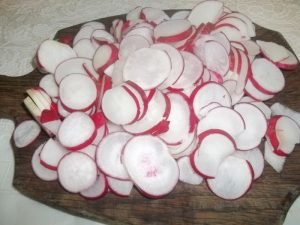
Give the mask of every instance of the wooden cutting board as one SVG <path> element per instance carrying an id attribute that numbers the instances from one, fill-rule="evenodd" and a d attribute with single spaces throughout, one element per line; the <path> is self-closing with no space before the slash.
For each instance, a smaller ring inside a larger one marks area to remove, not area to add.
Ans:
<path id="1" fill-rule="evenodd" d="M 282 224 L 288 209 L 300 192 L 300 145 L 295 150 L 287 160 L 285 167 L 281 174 L 276 173 L 270 166 L 266 164 L 262 177 L 255 181 L 251 190 L 243 198 L 233 201 L 225 201 L 213 195 L 207 188 L 205 183 L 195 186 L 179 183 L 174 191 L 163 199 L 151 200 L 142 197 L 135 189 L 129 198 L 123 198 L 108 194 L 105 198 L 95 201 L 85 200 L 78 195 L 68 193 L 61 188 L 58 182 L 45 182 L 39 179 L 33 174 L 30 161 L 33 153 L 37 146 L 47 139 L 46 133 L 42 133 L 34 143 L 23 149 L 14 148 L 15 162 L 15 173 L 13 183 L 14 187 L 26 196 L 52 207 L 73 214 L 109 224 L 179 224 L 226 224 L 230 225 L 251 224 Z M 0 117 L 13 118 L 17 123 L 22 120 L 32 118 L 22 104 L 26 89 L 37 85 L 42 76 L 36 69 L 25 76 L 21 77 L 12 77 L 0 76 Z M 270 105 L 277 100 L 300 112 L 300 68 L 290 72 L 284 72 L 286 79 L 286 88 L 277 97 L 266 103 Z M 268 41 L 273 41 L 291 49 L 281 34 L 261 27 L 257 26 L 257 39 Z M 58 31 L 56 38 L 67 33 L 75 34 L 79 29 L 81 24 Z M 126 18 L 123 15 L 100 19 L 106 26 L 110 27 L 112 20 L 116 18 Z M 172 14 L 176 10 L 170 10 L 166 12 Z"/>

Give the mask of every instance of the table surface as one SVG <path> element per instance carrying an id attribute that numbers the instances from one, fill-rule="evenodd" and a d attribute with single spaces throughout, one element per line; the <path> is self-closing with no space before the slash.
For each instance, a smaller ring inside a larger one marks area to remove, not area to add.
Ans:
<path id="1" fill-rule="evenodd" d="M 0 5 L 0 74 L 12 76 L 20 76 L 28 73 L 33 69 L 30 62 L 38 45 L 42 40 L 52 36 L 60 29 L 66 27 L 86 21 L 108 16 L 120 14 L 124 13 L 138 5 L 157 7 L 167 9 L 191 8 L 199 1 L 189 1 L 183 0 L 167 1 L 163 0 L 157 1 L 120 1 L 122 0 L 102 1 L 93 0 L 88 1 L 80 0 L 76 1 L 68 0 L 64 1 L 52 0 L 45 1 L 39 0 L 29 0 L 25 1 L 17 0 L 1 0 Z M 42 220 L 44 224 L 99 224 L 93 222 L 72 216 L 66 214 L 52 209 L 29 199 L 21 195 L 11 187 L 14 169 L 14 161 L 11 147 L 9 141 L 14 125 L 12 121 L 4 119 L 0 119 L 0 156 L 0 219 L 0 224 L 40 224 Z M 300 36 L 300 17 L 298 14 L 300 10 L 300 1 L 296 0 L 282 1 L 263 0 L 247 1 L 229 0 L 224 3 L 232 9 L 240 11 L 246 14 L 256 23 L 273 30 L 279 31 L 285 38 L 296 53 L 299 59 L 300 53 L 300 43 L 298 40 Z M 300 209 L 300 201 L 298 200 L 290 210 L 287 218 L 284 224 L 296 224 L 298 213 Z M 19 209 L 16 215 L 16 209 Z"/>

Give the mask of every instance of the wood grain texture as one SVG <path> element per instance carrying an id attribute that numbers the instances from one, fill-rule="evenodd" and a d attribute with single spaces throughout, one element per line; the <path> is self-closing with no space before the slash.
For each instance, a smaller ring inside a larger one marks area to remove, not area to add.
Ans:
<path id="1" fill-rule="evenodd" d="M 291 204 L 300 192 L 300 149 L 299 145 L 287 161 L 282 174 L 275 173 L 270 166 L 266 164 L 262 177 L 255 181 L 251 190 L 243 198 L 233 201 L 225 201 L 213 195 L 208 189 L 204 183 L 198 186 L 193 186 L 179 183 L 174 191 L 163 199 L 151 200 L 142 197 L 135 189 L 129 198 L 123 198 L 108 194 L 105 198 L 95 201 L 88 201 L 77 195 L 68 193 L 56 182 L 43 182 L 33 174 L 30 163 L 32 155 L 37 146 L 47 139 L 46 133 L 42 133 L 34 143 L 23 149 L 14 148 L 15 160 L 15 173 L 13 183 L 14 187 L 27 196 L 42 203 L 69 213 L 109 224 L 151 224 L 155 225 L 170 224 L 176 225 L 189 224 L 220 224 L 224 225 L 257 224 L 282 224 L 287 211 Z M 25 76 L 16 78 L 0 76 L 0 116 L 14 119 L 17 123 L 22 120 L 31 118 L 22 103 L 26 89 L 37 85 L 43 75 L 36 70 Z M 297 70 L 284 72 L 286 79 L 286 88 L 272 100 L 267 102 L 270 106 L 274 101 L 283 103 L 300 112 L 300 72 L 299 67 Z M 290 49 L 287 43 L 279 33 L 257 26 L 257 38 L 261 40 L 272 41 L 283 45 Z M 79 30 L 80 24 L 57 32 L 56 37 L 69 33 L 74 34 Z M 112 20 L 116 18 L 125 18 L 123 15 L 98 20 L 110 27 Z M 171 9 L 168 13 L 174 13 Z"/>

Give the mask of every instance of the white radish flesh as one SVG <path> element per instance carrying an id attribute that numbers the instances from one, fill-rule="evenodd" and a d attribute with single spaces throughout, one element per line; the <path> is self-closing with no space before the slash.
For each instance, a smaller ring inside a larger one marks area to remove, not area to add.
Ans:
<path id="1" fill-rule="evenodd" d="M 275 153 L 274 154 L 274 149 L 272 145 L 266 140 L 264 146 L 264 158 L 269 165 L 278 173 L 280 173 L 283 169 L 284 165 L 286 161 L 286 157 L 285 156 L 281 156 Z"/>
<path id="2" fill-rule="evenodd" d="M 80 192 L 80 195 L 87 199 L 92 200 L 100 199 L 106 195 L 108 191 L 108 183 L 106 177 L 103 173 L 100 172 L 98 175 L 96 180 L 94 184 L 88 188 Z"/>
<path id="3" fill-rule="evenodd" d="M 125 59 L 132 53 L 137 50 L 142 48 L 146 48 L 150 47 L 150 43 L 144 37 L 140 35 L 131 35 L 126 37 L 121 41 L 120 45 L 119 58 L 125 58 Z"/>
<path id="4" fill-rule="evenodd" d="M 54 76 L 53 74 L 50 74 L 46 75 L 40 80 L 39 85 L 50 97 L 58 97 L 58 86 L 54 78 Z"/>
<path id="5" fill-rule="evenodd" d="M 82 39 L 77 42 L 76 43 L 73 47 L 73 49 L 76 53 L 78 57 L 83 57 L 87 58 L 92 59 L 96 50 L 96 49 L 92 44 L 90 40 L 91 39 Z"/>
<path id="6" fill-rule="evenodd" d="M 25 147 L 32 143 L 39 135 L 41 131 L 41 128 L 38 123 L 33 120 L 27 120 L 22 122 L 16 127 L 16 128 L 13 135 L 13 139 L 16 146 L 16 147 L 21 148 Z"/>
<path id="7" fill-rule="evenodd" d="M 300 128 L 300 113 L 280 103 L 276 102 L 271 107 L 272 115 L 281 115 L 289 117 L 295 121 L 298 125 Z"/>
<path id="8" fill-rule="evenodd" d="M 106 69 L 115 62 L 118 58 L 118 51 L 117 47 L 112 44 L 105 44 L 101 46 L 96 50 L 96 51 L 93 58 L 93 65 L 96 71 L 100 74 L 102 74 L 105 69 Z"/>
<path id="9" fill-rule="evenodd" d="M 178 158 L 177 164 L 178 162 L 179 172 L 179 180 L 184 183 L 195 185 L 198 185 L 202 183 L 203 179 L 203 178 L 194 171 L 190 163 L 190 161 L 189 157 L 183 157 L 179 159 Z"/>
<path id="10" fill-rule="evenodd" d="M 110 191 L 116 195 L 121 197 L 125 197 L 129 196 L 133 188 L 134 183 L 130 180 L 121 180 L 117 179 L 107 176 L 108 183 Z"/>
<path id="11" fill-rule="evenodd" d="M 258 40 L 255 42 L 259 45 L 262 52 L 264 56 L 273 62 L 277 62 L 283 60 L 289 56 L 288 52 L 287 52 L 286 48 L 276 43 L 272 42 L 267 42 L 259 40 Z"/>

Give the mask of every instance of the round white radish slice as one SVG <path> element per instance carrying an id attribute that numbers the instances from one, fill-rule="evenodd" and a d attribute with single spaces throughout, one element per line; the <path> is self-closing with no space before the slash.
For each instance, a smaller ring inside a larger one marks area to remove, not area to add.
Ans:
<path id="1" fill-rule="evenodd" d="M 287 50 L 289 55 L 287 58 L 280 61 L 276 63 L 276 67 L 277 66 L 282 69 L 287 70 L 292 70 L 296 69 L 299 63 L 297 58 L 296 57 L 291 51 Z"/>
<path id="2" fill-rule="evenodd" d="M 21 148 L 25 147 L 32 143 L 39 135 L 41 131 L 41 128 L 38 123 L 33 120 L 27 120 L 22 122 L 16 127 L 16 128 L 13 135 L 14 142 L 16 146 L 16 147 Z"/>
<path id="3" fill-rule="evenodd" d="M 214 25 L 217 27 L 223 25 L 233 26 L 234 27 L 238 29 L 241 34 L 242 39 L 247 40 L 251 39 L 250 38 L 250 36 L 248 32 L 248 28 L 246 23 L 242 20 L 236 17 L 225 17 L 218 21 L 219 22 Z"/>
<path id="4" fill-rule="evenodd" d="M 101 198 L 107 194 L 108 190 L 108 183 L 106 177 L 103 173 L 100 172 L 98 175 L 96 180 L 94 184 L 88 188 L 80 192 L 80 195 L 85 198 L 91 200 L 95 200 Z"/>
<path id="5" fill-rule="evenodd" d="M 256 147 L 260 144 L 262 139 L 265 135 L 267 130 L 267 123 L 266 118 L 261 110 L 257 107 L 250 103 L 239 103 L 234 106 L 234 110 L 238 112 L 242 117 L 244 121 L 245 125 L 245 130 L 239 135 L 235 138 L 237 149 L 242 150 L 247 150 L 252 149 Z"/>
<path id="6" fill-rule="evenodd" d="M 191 11 L 186 10 L 183 10 L 175 12 L 172 16 L 171 19 L 185 19 L 189 16 L 190 12 Z"/>
<path id="7" fill-rule="evenodd" d="M 59 163 L 58 170 L 58 175 L 59 181 L 63 188 L 72 193 L 77 193 L 91 187 L 95 182 L 97 178 L 97 167 L 93 159 L 86 154 L 81 152 L 72 152 L 67 154 L 63 157 Z"/>
<path id="8" fill-rule="evenodd" d="M 96 160 L 96 151 L 97 147 L 95 145 L 91 144 L 92 145 L 89 145 L 84 148 L 80 150 L 79 151 L 84 153 L 91 157 L 92 159 Z"/>
<path id="9" fill-rule="evenodd" d="M 273 62 L 277 62 L 286 59 L 289 55 L 285 47 L 273 42 L 267 42 L 259 40 L 256 41 L 256 42 L 259 46 L 264 56 Z"/>
<path id="10" fill-rule="evenodd" d="M 223 82 L 225 83 L 221 84 L 226 88 L 229 93 L 231 97 L 232 103 L 232 105 L 234 105 L 239 102 L 242 97 L 243 97 L 244 93 L 242 90 L 240 93 L 236 93 L 237 83 L 237 81 L 232 79 L 229 79 Z"/>
<path id="11" fill-rule="evenodd" d="M 105 44 L 101 46 L 96 50 L 96 51 L 93 58 L 93 65 L 96 71 L 100 74 L 102 74 L 105 69 L 106 69 L 115 62 L 118 58 L 118 49 L 115 45 L 111 44 Z"/>
<path id="12" fill-rule="evenodd" d="M 57 136 L 61 144 L 65 147 L 70 150 L 79 150 L 87 146 L 92 143 L 96 135 L 96 129 L 95 125 L 93 121 L 89 116 L 82 112 L 74 112 L 65 118 L 60 127 Z"/>
<path id="13" fill-rule="evenodd" d="M 92 34 L 95 29 L 93 26 L 82 26 L 79 31 L 76 35 L 73 40 L 73 47 L 79 40 L 84 39 L 90 39 L 90 38 Z"/>
<path id="14" fill-rule="evenodd" d="M 49 74 L 44 76 L 42 76 L 44 77 L 40 80 L 39 85 L 50 97 L 58 97 L 58 86 L 54 78 L 54 76 L 53 74 Z"/>
<path id="15" fill-rule="evenodd" d="M 255 27 L 253 23 L 250 18 L 245 15 L 239 12 L 231 12 L 224 16 L 227 17 L 235 17 L 241 19 L 245 24 L 246 22 L 246 24 L 248 28 L 248 33 L 250 37 L 255 37 L 256 35 L 255 31 Z"/>
<path id="16" fill-rule="evenodd" d="M 272 145 L 266 140 L 265 142 L 264 149 L 264 158 L 269 165 L 278 173 L 280 173 L 283 169 L 284 163 L 285 165 L 286 158 L 285 156 L 281 156 L 275 153 L 274 154 L 274 149 Z"/>
<path id="17" fill-rule="evenodd" d="M 71 110 L 69 111 L 76 110 L 80 110 L 85 111 L 91 107 L 94 103 L 96 99 L 97 95 L 97 88 L 93 80 L 87 76 L 80 74 L 71 74 L 67 76 L 61 81 L 61 82 L 59 86 L 59 94 L 62 105 L 67 109 Z"/>
<path id="18" fill-rule="evenodd" d="M 199 145 L 197 149 L 192 153 L 190 158 L 192 166 L 197 173 L 202 176 L 208 178 L 214 178 L 217 174 L 219 166 L 223 162 L 225 158 L 234 153 L 235 149 L 235 143 L 231 136 L 227 133 L 221 130 L 208 130 L 202 133 L 199 137 Z"/>
<path id="19" fill-rule="evenodd" d="M 207 105 L 201 108 L 197 113 L 199 119 L 200 119 L 206 116 L 209 112 L 211 110 L 217 107 L 222 106 L 220 104 L 216 102 L 211 102 L 213 103 L 210 103 Z"/>
<path id="20" fill-rule="evenodd" d="M 209 188 L 213 193 L 222 198 L 228 200 L 233 200 L 242 197 L 250 188 L 252 183 L 253 177 L 253 172 L 250 164 L 246 160 L 231 156 L 229 156 L 223 161 L 219 167 L 216 177 L 213 179 L 207 179 L 207 184 Z"/>
<path id="21" fill-rule="evenodd" d="M 107 124 L 104 125 L 97 129 L 97 134 L 95 138 L 92 143 L 92 145 L 93 145 L 97 146 L 103 138 L 107 135 L 108 131 Z"/>
<path id="22" fill-rule="evenodd" d="M 203 108 L 211 103 L 217 103 L 223 106 L 230 107 L 231 107 L 231 98 L 229 92 L 221 85 L 217 83 L 213 82 L 209 82 L 202 85 L 201 85 L 195 89 L 191 95 L 191 99 L 193 106 L 194 111 L 196 116 L 200 119 L 202 117 L 198 114 L 200 113 L 202 108 Z"/>
<path id="23" fill-rule="evenodd" d="M 105 29 L 105 25 L 103 23 L 96 21 L 91 21 L 86 23 L 85 23 L 80 27 L 82 28 L 88 26 L 92 27 L 94 29 Z"/>
<path id="24" fill-rule="evenodd" d="M 264 158 L 262 153 L 259 148 L 255 148 L 248 151 L 235 151 L 233 155 L 235 157 L 241 158 L 247 160 L 251 165 L 253 169 L 254 175 L 254 179 L 256 179 L 260 177 L 262 175 L 264 167 Z"/>
<path id="25" fill-rule="evenodd" d="M 40 161 L 40 152 L 42 151 L 43 145 L 43 144 L 36 149 L 32 157 L 31 163 L 33 171 L 34 172 L 36 176 L 45 181 L 52 181 L 57 180 L 58 176 L 57 172 L 49 169 L 42 165 Z"/>
<path id="26" fill-rule="evenodd" d="M 294 120 L 298 125 L 299 127 L 300 125 L 300 113 L 280 103 L 276 102 L 271 107 L 272 115 L 280 115 L 287 116 Z"/>
<path id="27" fill-rule="evenodd" d="M 181 142 L 178 144 L 172 145 L 168 145 L 168 148 L 170 153 L 174 158 L 178 158 L 182 155 L 189 155 L 195 148 L 194 144 L 196 137 L 196 132 L 191 132 L 183 138 Z"/>
<path id="28" fill-rule="evenodd" d="M 126 20 L 135 20 L 139 19 L 141 11 L 143 8 L 140 6 L 138 6 L 128 12 L 126 16 Z"/>
<path id="29" fill-rule="evenodd" d="M 274 94 L 267 94 L 258 89 L 254 84 L 253 85 L 252 79 L 248 79 L 245 88 L 245 93 L 250 97 L 254 99 L 259 101 L 263 101 L 268 100 L 274 97 Z M 252 75 L 248 76 L 251 77 L 251 76 Z"/>
<path id="30" fill-rule="evenodd" d="M 120 45 L 119 54 L 119 58 L 126 58 L 132 53 L 137 50 L 142 48 L 146 48 L 150 47 L 150 43 L 144 37 L 140 35 L 129 35 L 131 36 L 127 36 L 121 41 Z"/>
<path id="31" fill-rule="evenodd" d="M 142 89 L 147 90 L 154 88 L 161 84 L 165 80 L 169 74 L 171 70 L 171 65 L 170 58 L 166 52 L 157 49 L 147 48 L 143 48 L 134 52 L 128 57 L 124 67 L 123 76 L 125 81 L 129 80 L 134 82 L 139 85 Z"/>
<path id="32" fill-rule="evenodd" d="M 91 42 L 90 39 L 82 39 L 77 42 L 76 43 L 73 47 L 73 49 L 76 53 L 78 57 L 83 57 L 87 58 L 92 59 L 96 50 L 96 49 Z"/>
<path id="33" fill-rule="evenodd" d="M 107 175 L 111 177 L 118 178 L 116 179 L 128 180 L 129 178 L 128 174 L 121 160 L 122 151 L 125 145 L 131 137 L 133 136 L 125 132 L 114 132 L 116 133 L 111 133 L 106 136 L 100 143 L 97 148 L 96 157 L 96 162 L 101 171 Z"/>
<path id="34" fill-rule="evenodd" d="M 71 58 L 76 57 L 76 53 L 75 52 L 69 45 L 65 44 L 52 40 L 46 40 L 39 46 L 37 54 L 38 60 L 41 65 L 46 71 L 50 73 L 54 73 L 57 66 L 62 62 L 67 59 Z"/>
<path id="35" fill-rule="evenodd" d="M 145 19 L 147 21 L 151 23 L 151 22 L 155 24 L 159 24 L 165 20 L 169 20 L 169 16 L 162 10 L 157 8 L 147 7 L 146 7 L 142 9 L 140 16 L 141 19 Z"/>
<path id="36" fill-rule="evenodd" d="M 120 85 L 124 82 L 123 77 L 123 69 L 126 62 L 126 59 L 120 59 L 116 61 L 115 60 L 113 71 L 111 75 L 112 81 L 112 86 L 114 87 Z"/>
<path id="37" fill-rule="evenodd" d="M 159 138 L 148 135 L 144 136 L 137 136 L 128 141 L 124 149 L 122 160 L 126 168 L 129 175 L 136 186 L 140 189 L 142 193 L 148 197 L 153 198 L 157 198 L 165 195 L 172 191 L 178 181 L 179 173 L 178 166 L 176 162 L 171 156 L 168 151 L 166 144 Z"/>
<path id="38" fill-rule="evenodd" d="M 139 35 L 143 37 L 151 44 L 153 44 L 153 28 L 145 27 L 135 27 L 132 29 L 127 33 L 126 34 L 124 38 L 125 38 L 129 36 L 135 35 Z"/>
<path id="39" fill-rule="evenodd" d="M 113 36 L 110 33 L 103 29 L 96 29 L 98 30 L 94 30 L 90 37 L 91 41 L 96 48 L 102 45 L 106 44 L 110 44 L 115 42 L 115 40 Z"/>
<path id="40" fill-rule="evenodd" d="M 109 188 L 111 191 L 113 193 L 118 196 L 122 197 L 126 197 L 129 196 L 133 188 L 133 182 L 129 180 L 121 180 L 117 179 L 107 176 L 107 177 Z"/>
<path id="41" fill-rule="evenodd" d="M 202 177 L 195 172 L 191 165 L 189 157 L 183 157 L 179 159 L 178 158 L 177 164 L 178 162 L 179 172 L 179 179 L 181 182 L 190 184 L 194 185 L 198 185 L 202 183 L 203 179 L 203 177 Z"/>

